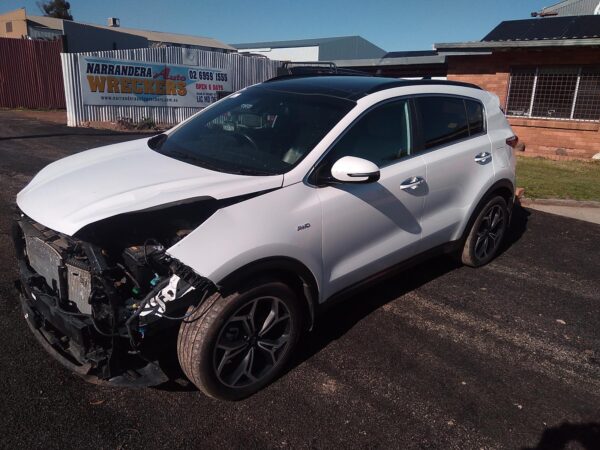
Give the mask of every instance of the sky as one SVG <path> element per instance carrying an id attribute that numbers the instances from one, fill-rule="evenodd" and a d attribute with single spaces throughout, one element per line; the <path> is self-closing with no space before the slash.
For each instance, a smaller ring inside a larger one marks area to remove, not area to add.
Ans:
<path id="1" fill-rule="evenodd" d="M 119 17 L 122 27 L 127 27 L 211 37 L 227 43 L 237 43 L 357 35 L 361 36 L 388 51 L 427 50 L 435 43 L 480 40 L 501 21 L 530 18 L 530 13 L 557 2 L 550 0 L 372 0 L 199 0 L 104 0 L 100 1 L 70 0 L 73 20 L 105 25 L 108 17 Z M 41 15 L 35 0 L 0 0 L 0 13 L 23 7 L 32 15 Z"/>

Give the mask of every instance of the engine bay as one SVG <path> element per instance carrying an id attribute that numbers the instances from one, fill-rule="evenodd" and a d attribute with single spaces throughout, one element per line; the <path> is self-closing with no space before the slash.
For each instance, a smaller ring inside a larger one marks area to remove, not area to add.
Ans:
<path id="1" fill-rule="evenodd" d="M 19 212 L 13 232 L 19 263 L 23 310 L 30 326 L 67 362 L 102 380 L 120 379 L 125 376 L 140 379 L 149 365 L 157 366 L 161 351 L 168 343 L 169 330 L 177 330 L 177 325 L 199 307 L 208 296 L 218 289 L 214 284 L 168 254 L 165 250 L 182 239 L 215 209 L 208 200 L 198 209 L 198 203 L 173 205 L 156 210 L 114 217 L 85 228 L 72 237 L 53 231 Z M 165 376 L 153 376 L 145 385 L 166 381 Z M 202 212 L 194 214 L 179 214 L 183 208 Z"/>

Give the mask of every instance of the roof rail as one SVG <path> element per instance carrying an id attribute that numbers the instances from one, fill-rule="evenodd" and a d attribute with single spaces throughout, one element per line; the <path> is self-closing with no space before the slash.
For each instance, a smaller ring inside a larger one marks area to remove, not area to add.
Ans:
<path id="1" fill-rule="evenodd" d="M 277 69 L 277 76 L 270 79 L 268 81 L 285 78 L 308 76 L 327 75 L 345 75 L 368 76 L 374 76 L 371 74 L 352 69 L 340 68 L 333 62 L 317 61 L 295 62 L 291 62 L 284 62 L 282 66 Z"/>
<path id="2" fill-rule="evenodd" d="M 480 86 L 470 83 L 445 79 L 443 80 L 433 79 L 432 76 L 405 79 L 401 78 L 390 78 L 355 70 L 337 67 L 334 62 L 285 62 L 278 70 L 278 75 L 265 81 L 265 83 L 274 81 L 298 78 L 306 78 L 318 76 L 357 76 L 377 78 L 382 82 L 372 88 L 369 94 L 387 88 L 411 85 L 441 85 L 467 87 L 482 90 Z"/>

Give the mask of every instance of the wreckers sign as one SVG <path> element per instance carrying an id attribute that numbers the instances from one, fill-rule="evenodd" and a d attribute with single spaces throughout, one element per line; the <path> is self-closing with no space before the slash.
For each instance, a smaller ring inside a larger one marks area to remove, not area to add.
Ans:
<path id="1" fill-rule="evenodd" d="M 231 74 L 227 70 L 158 63 L 80 56 L 79 61 L 83 99 L 83 103 L 89 105 L 169 106 L 176 107 L 204 107 L 217 100 L 217 92 L 232 92 Z"/>

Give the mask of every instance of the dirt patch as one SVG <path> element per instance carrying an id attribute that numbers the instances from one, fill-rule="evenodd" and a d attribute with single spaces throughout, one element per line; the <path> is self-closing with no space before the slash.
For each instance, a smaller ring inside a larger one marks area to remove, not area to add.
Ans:
<path id="1" fill-rule="evenodd" d="M 105 130 L 112 130 L 116 131 L 138 133 L 142 132 L 151 133 L 165 131 L 174 125 L 148 123 L 144 122 L 140 124 L 131 122 L 130 126 L 126 126 L 128 121 L 123 120 L 114 122 L 102 122 L 94 121 L 85 123 L 80 127 L 72 127 L 79 128 Z M 0 109 L 0 111 L 11 114 L 15 119 L 31 119 L 46 123 L 58 124 L 63 125 L 67 125 L 67 115 L 66 110 L 22 110 Z"/>
<path id="2" fill-rule="evenodd" d="M 66 125 L 67 119 L 66 110 L 7 110 L 12 112 L 15 116 L 30 119 L 35 119 L 44 122 Z"/>
<path id="3" fill-rule="evenodd" d="M 158 124 L 153 124 L 146 127 L 137 127 L 137 124 L 132 123 L 130 126 L 126 125 L 123 121 L 118 121 L 116 122 L 89 122 L 85 123 L 84 128 L 89 128 L 107 130 L 112 130 L 124 132 L 135 132 L 133 133 L 147 132 L 149 133 L 154 132 L 159 133 L 163 131 L 167 130 L 174 125 Z"/>

